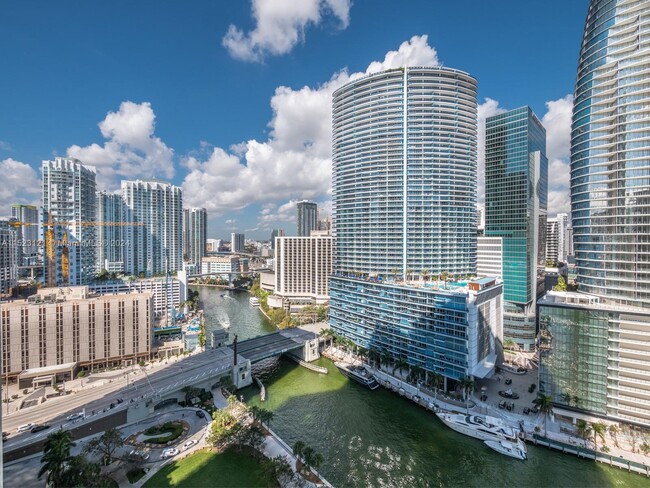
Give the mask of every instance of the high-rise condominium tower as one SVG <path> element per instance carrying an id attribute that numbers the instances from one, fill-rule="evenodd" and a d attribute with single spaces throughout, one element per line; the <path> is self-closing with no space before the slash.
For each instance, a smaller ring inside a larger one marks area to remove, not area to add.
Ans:
<path id="1" fill-rule="evenodd" d="M 231 252 L 233 253 L 244 252 L 245 248 L 245 235 L 241 233 L 231 233 Z"/>
<path id="2" fill-rule="evenodd" d="M 308 201 L 301 201 L 297 203 L 297 232 L 299 237 L 309 237 L 312 230 L 318 230 L 318 211 L 316 203 Z"/>
<path id="3" fill-rule="evenodd" d="M 393 358 L 455 380 L 468 375 L 483 377 L 491 373 L 496 358 L 495 347 L 500 342 L 502 286 L 489 279 L 468 289 L 465 283 L 452 284 L 430 279 L 440 274 L 462 276 L 474 274 L 476 269 L 477 235 L 476 217 L 477 163 L 476 159 L 477 125 L 476 80 L 464 72 L 446 68 L 426 68 L 415 67 L 382 71 L 348 83 L 333 93 L 333 233 L 335 244 L 334 273 L 330 281 L 330 322 L 333 329 L 366 349 L 385 352 Z"/>
<path id="4" fill-rule="evenodd" d="M 333 233 L 335 240 L 335 270 L 370 273 L 386 273 L 427 270 L 433 274 L 448 272 L 458 275 L 473 274 L 476 269 L 476 187 L 477 183 L 476 148 L 477 127 L 476 81 L 471 76 L 456 70 L 437 68 L 409 68 L 382 72 L 345 85 L 335 93 L 333 103 Z"/>
<path id="5" fill-rule="evenodd" d="M 574 410 L 582 410 L 610 418 L 647 426 L 650 421 L 650 361 L 648 341 L 650 334 L 650 177 L 650 7 L 650 0 L 592 0 L 589 5 L 578 65 L 572 124 L 571 155 L 571 203 L 575 253 L 579 293 L 549 293 L 539 306 L 540 344 L 540 390 L 553 397 L 555 413 L 569 417 Z"/>
<path id="6" fill-rule="evenodd" d="M 501 237 L 503 241 L 504 335 L 526 349 L 534 348 L 536 327 L 535 322 L 535 306 L 537 294 L 537 270 L 544 267 L 546 254 L 547 180 L 546 135 L 544 127 L 528 106 L 486 118 L 485 173 L 485 237 Z"/>
<path id="7" fill-rule="evenodd" d="M 127 242 L 124 238 L 124 226 L 122 225 L 125 213 L 125 207 L 124 202 L 120 193 L 111 193 L 104 191 L 98 191 L 96 194 L 96 209 L 98 225 L 96 231 L 97 238 L 96 255 L 96 269 L 98 273 L 104 270 L 111 273 L 118 273 L 124 271 L 124 254 L 127 249 Z"/>
<path id="8" fill-rule="evenodd" d="M 134 181 L 122 181 L 122 196 L 126 207 L 125 222 L 131 224 L 124 227 L 124 235 L 128 243 L 125 253 L 125 273 L 137 275 L 143 273 L 148 276 L 176 271 L 182 269 L 182 189 L 166 182 L 155 180 L 136 180 Z"/>
<path id="9" fill-rule="evenodd" d="M 18 221 L 21 224 L 15 228 L 16 232 L 16 237 L 20 244 L 18 248 L 18 266 L 28 266 L 35 265 L 38 255 L 39 250 L 37 241 L 39 237 L 39 228 L 38 211 L 37 206 L 17 204 L 13 204 L 11 210 L 12 218 Z"/>
<path id="10" fill-rule="evenodd" d="M 582 291 L 595 294 L 614 302 L 650 308 L 650 160 L 650 97 L 646 86 L 650 79 L 647 72 L 650 67 L 650 37 L 647 32 L 650 15 L 650 1 L 592 0 L 589 8 L 577 76 L 572 127 L 571 180 L 571 196 L 574 242 L 578 279 Z"/>
<path id="11" fill-rule="evenodd" d="M 207 225 L 207 213 L 205 208 L 187 208 L 183 210 L 183 256 L 187 261 L 196 264 L 200 269 L 202 258 L 206 255 Z"/>
<path id="12" fill-rule="evenodd" d="M 68 286 L 85 284 L 95 276 L 95 251 L 96 229 L 93 224 L 96 220 L 95 172 L 75 159 L 58 157 L 53 161 L 42 161 L 42 171 L 43 237 L 45 241 L 44 262 L 45 284 L 52 286 Z"/>

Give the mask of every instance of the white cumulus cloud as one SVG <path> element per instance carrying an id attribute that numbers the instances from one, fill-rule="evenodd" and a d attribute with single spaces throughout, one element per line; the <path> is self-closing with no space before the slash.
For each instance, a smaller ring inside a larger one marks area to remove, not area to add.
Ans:
<path id="1" fill-rule="evenodd" d="M 547 111 L 542 118 L 542 123 L 546 129 L 547 141 L 547 156 L 549 161 L 548 170 L 548 212 L 550 216 L 563 212 L 570 213 L 570 167 L 569 162 L 570 152 L 571 122 L 573 106 L 573 98 L 571 94 L 559 99 L 546 102 Z"/>
<path id="2" fill-rule="evenodd" d="M 195 154 L 183 160 L 183 165 L 190 170 L 183 183 L 184 197 L 188 205 L 203 206 L 216 215 L 246 207 L 250 204 L 318 198 L 331 195 L 331 100 L 333 91 L 349 81 L 377 71 L 404 66 L 436 66 L 440 64 L 435 49 L 428 45 L 427 36 L 415 36 L 399 45 L 398 50 L 387 53 L 382 62 L 372 62 L 364 72 L 350 74 L 345 70 L 335 73 L 328 82 L 316 87 L 305 86 L 297 89 L 282 86 L 277 88 L 270 102 L 273 111 L 268 140 L 262 142 L 254 140 L 232 145 L 228 151 L 216 146 L 205 160 Z"/>
<path id="3" fill-rule="evenodd" d="M 261 61 L 268 55 L 280 55 L 288 53 L 300 42 L 304 41 L 306 29 L 312 25 L 319 25 L 324 17 L 329 13 L 339 20 L 341 28 L 346 28 L 349 24 L 350 0 L 252 0 L 252 13 L 255 23 L 255 28 L 247 33 L 234 25 L 230 25 L 228 30 L 221 43 L 228 51 L 232 57 L 246 61 Z"/>
<path id="4" fill-rule="evenodd" d="M 41 181 L 36 171 L 28 164 L 10 158 L 0 161 L 0 181 L 2 181 L 2 185 L 0 185 L 0 215 L 7 216 L 11 215 L 11 205 L 15 203 L 36 205 L 40 207 L 41 189 Z"/>
<path id="5" fill-rule="evenodd" d="M 121 102 L 118 112 L 109 112 L 103 121 L 98 124 L 102 135 L 106 140 L 103 145 L 93 144 L 83 147 L 76 145 L 70 146 L 67 150 L 68 156 L 76 158 L 86 164 L 96 167 L 98 187 L 111 190 L 119 186 L 120 179 L 146 178 L 157 177 L 170 178 L 174 177 L 173 151 L 160 138 L 155 136 L 155 115 L 150 103 L 146 102 L 140 104 L 129 101 Z"/>

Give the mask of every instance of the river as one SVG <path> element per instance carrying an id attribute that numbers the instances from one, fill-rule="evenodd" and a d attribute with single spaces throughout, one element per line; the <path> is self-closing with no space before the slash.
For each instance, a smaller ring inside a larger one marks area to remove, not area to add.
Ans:
<path id="1" fill-rule="evenodd" d="M 336 487 L 445 487 L 449 486 L 478 487 L 629 487 L 650 486 L 649 479 L 600 464 L 531 445 L 527 461 L 520 461 L 495 453 L 480 441 L 459 434 L 444 426 L 433 414 L 382 388 L 371 391 L 341 375 L 330 360 L 322 358 L 316 363 L 329 369 L 328 375 L 314 373 L 284 358 L 268 360 L 255 365 L 255 370 L 266 386 L 268 399 L 260 405 L 258 388 L 250 387 L 241 391 L 248 403 L 262 406 L 274 412 L 271 426 L 290 446 L 299 439 L 323 454 L 325 461 L 319 471 Z M 231 326 L 230 330 L 242 339 L 273 331 L 273 327 L 260 312 L 249 306 L 247 293 L 234 294 L 232 299 L 221 297 L 222 291 L 212 288 L 199 288 L 204 309 L 215 314 L 220 307 L 227 308 Z"/>

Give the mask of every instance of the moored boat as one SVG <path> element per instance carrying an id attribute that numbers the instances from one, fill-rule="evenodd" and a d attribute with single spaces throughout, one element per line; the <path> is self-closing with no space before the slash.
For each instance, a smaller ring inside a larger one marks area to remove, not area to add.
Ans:
<path id="1" fill-rule="evenodd" d="M 260 304 L 259 299 L 256 297 L 250 297 L 249 299 L 249 303 L 253 306 L 259 306 Z"/>
<path id="2" fill-rule="evenodd" d="M 379 385 L 374 376 L 371 374 L 363 367 L 344 362 L 335 362 L 335 365 L 339 370 L 343 374 L 349 378 L 373 390 L 379 387 Z"/>
<path id="3" fill-rule="evenodd" d="M 483 442 L 492 449 L 502 454 L 521 460 L 527 460 L 527 451 L 524 442 L 519 439 L 514 443 L 507 441 L 497 441 L 487 440 Z"/>
<path id="4" fill-rule="evenodd" d="M 506 441 L 512 443 L 516 443 L 520 440 L 519 433 L 516 429 L 506 424 L 500 419 L 494 417 L 477 415 L 469 415 L 457 413 L 443 412 L 436 412 L 436 414 L 445 425 L 458 432 L 484 441 Z M 524 450 L 526 445 L 522 443 Z"/>

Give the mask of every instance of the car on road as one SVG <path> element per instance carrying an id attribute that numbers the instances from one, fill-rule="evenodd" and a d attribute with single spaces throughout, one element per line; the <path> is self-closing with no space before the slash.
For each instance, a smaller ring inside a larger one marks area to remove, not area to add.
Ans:
<path id="1" fill-rule="evenodd" d="M 36 427 L 36 424 L 32 423 L 27 423 L 29 424 L 24 424 L 18 427 L 16 430 L 17 433 L 25 432 L 30 430 L 35 427 Z"/>
<path id="2" fill-rule="evenodd" d="M 198 410 L 195 412 L 198 417 L 201 418 L 205 418 L 205 414 L 202 410 Z"/>
<path id="3" fill-rule="evenodd" d="M 512 380 L 511 378 L 507 378 L 505 381 L 505 385 L 510 385 L 512 384 Z"/>
<path id="4" fill-rule="evenodd" d="M 529 415 L 531 411 L 531 409 L 527 407 L 526 406 L 523 410 L 523 412 L 525 415 Z"/>
<path id="5" fill-rule="evenodd" d="M 505 400 L 503 400 L 499 402 L 498 407 L 500 409 L 504 409 L 506 408 L 506 404 Z"/>
<path id="6" fill-rule="evenodd" d="M 67 418 L 68 421 L 73 421 L 84 418 L 84 414 L 83 412 L 79 412 L 69 415 Z"/>
<path id="7" fill-rule="evenodd" d="M 168 448 L 163 450 L 161 454 L 161 458 L 164 459 L 172 457 L 178 454 L 179 454 L 179 450 L 175 448 Z"/>
<path id="8" fill-rule="evenodd" d="M 185 450 L 186 450 L 197 444 L 199 442 L 196 440 L 189 440 L 183 444 L 182 449 Z"/>
<path id="9" fill-rule="evenodd" d="M 529 386 L 528 391 L 529 393 L 533 393 L 534 392 L 536 388 L 536 384 L 533 383 Z"/>
<path id="10" fill-rule="evenodd" d="M 480 398 L 481 401 L 487 401 L 488 397 L 486 394 L 482 394 Z"/>
<path id="11" fill-rule="evenodd" d="M 498 392 L 499 395 L 506 398 L 514 399 L 518 399 L 519 397 L 519 395 L 511 390 L 511 389 L 507 390 L 502 390 Z"/>
<path id="12" fill-rule="evenodd" d="M 129 454 L 129 458 L 133 459 L 134 460 L 138 458 L 139 458 L 143 461 L 147 461 L 149 459 L 150 455 L 150 454 L 144 451 L 137 449 L 133 449 Z"/>
<path id="13" fill-rule="evenodd" d="M 50 425 L 37 425 L 31 429 L 31 433 L 35 433 L 40 432 L 46 430 L 50 428 Z"/>

